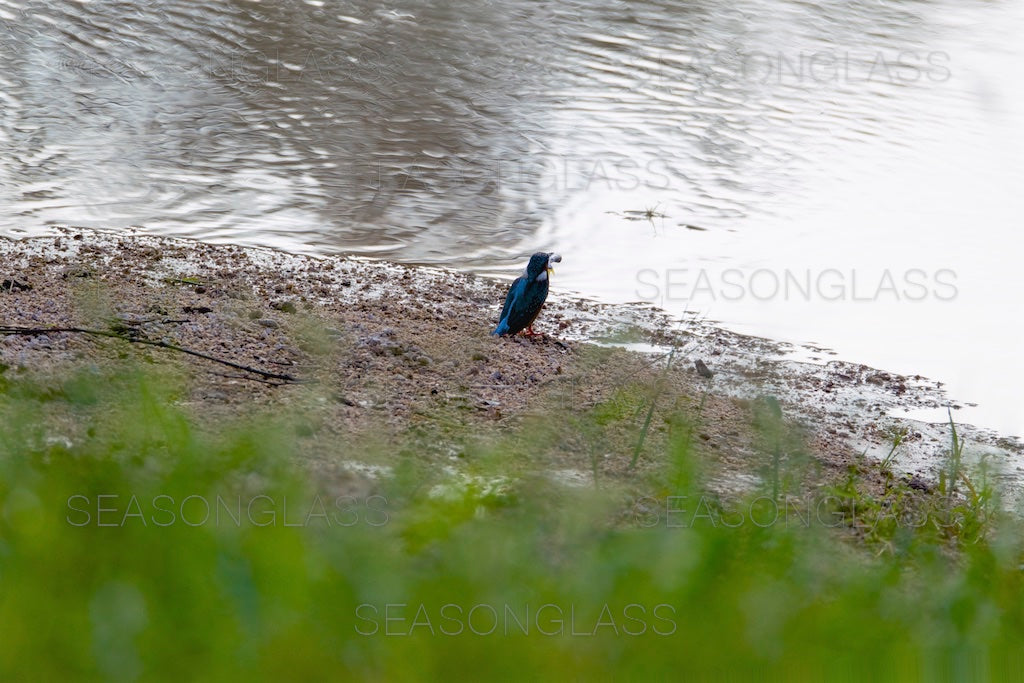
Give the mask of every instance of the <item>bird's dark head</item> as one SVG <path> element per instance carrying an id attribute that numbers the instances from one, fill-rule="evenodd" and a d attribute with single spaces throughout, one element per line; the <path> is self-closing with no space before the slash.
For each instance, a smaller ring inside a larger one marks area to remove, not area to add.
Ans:
<path id="1" fill-rule="evenodd" d="M 561 256 L 555 253 L 538 252 L 533 254 L 527 266 L 525 275 L 529 281 L 541 281 L 546 280 L 549 274 L 553 272 L 553 264 L 561 261 Z"/>

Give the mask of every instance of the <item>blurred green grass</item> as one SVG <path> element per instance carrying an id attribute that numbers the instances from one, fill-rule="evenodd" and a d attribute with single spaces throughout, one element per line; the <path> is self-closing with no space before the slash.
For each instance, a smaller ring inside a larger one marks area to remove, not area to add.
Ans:
<path id="1" fill-rule="evenodd" d="M 1019 675 L 1024 628 L 1022 532 L 1018 519 L 998 513 L 990 495 L 912 503 L 923 524 L 899 523 L 904 496 L 872 497 L 854 472 L 831 492 L 826 515 L 805 506 L 801 523 L 771 522 L 796 478 L 778 456 L 778 428 L 762 415 L 764 487 L 754 495 L 725 502 L 706 493 L 688 429 L 675 429 L 639 500 L 632 490 L 605 481 L 600 487 L 559 486 L 519 455 L 523 443 L 543 448 L 536 421 L 496 442 L 475 445 L 463 478 L 424 464 L 401 437 L 338 444 L 338 451 L 370 456 L 393 471 L 371 494 L 342 495 L 296 464 L 294 424 L 302 416 L 267 412 L 204 425 L 178 406 L 183 379 L 149 370 L 105 374 L 95 369 L 55 381 L 0 375 L 0 680 L 204 680 L 641 679 L 924 679 L 1001 678 Z M 567 424 L 596 438 L 620 417 L 642 410 L 643 393 L 629 390 L 582 416 L 550 415 L 552 435 Z"/>

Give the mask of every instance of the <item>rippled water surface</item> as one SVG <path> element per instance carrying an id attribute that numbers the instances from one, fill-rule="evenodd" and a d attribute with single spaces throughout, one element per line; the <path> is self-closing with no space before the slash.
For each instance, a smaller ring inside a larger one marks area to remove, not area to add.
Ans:
<path id="1" fill-rule="evenodd" d="M 611 301 L 648 300 L 677 313 L 691 311 L 743 331 L 831 347 L 847 358 L 947 381 L 955 398 L 981 403 L 962 418 L 1024 434 L 1024 366 L 1017 353 L 1020 324 L 1024 119 L 1024 8 L 1021 2 L 827 1 L 739 0 L 735 2 L 329 2 L 77 2 L 0 0 L 0 234 L 42 234 L 48 225 L 139 226 L 156 233 L 316 253 L 354 252 L 504 275 L 519 269 L 531 251 L 554 248 L 566 256 L 554 284 Z"/>

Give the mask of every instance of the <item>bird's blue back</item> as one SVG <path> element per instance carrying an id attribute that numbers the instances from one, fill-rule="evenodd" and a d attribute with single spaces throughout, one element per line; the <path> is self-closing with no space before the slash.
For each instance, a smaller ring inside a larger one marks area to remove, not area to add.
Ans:
<path id="1" fill-rule="evenodd" d="M 525 277 L 520 276 L 511 285 L 504 303 L 499 322 L 492 334 L 497 335 L 507 334 L 510 329 L 510 317 L 513 311 L 523 303 L 527 281 Z"/>
<path id="2" fill-rule="evenodd" d="M 499 335 L 515 334 L 531 325 L 545 302 L 548 292 L 548 278 L 530 280 L 528 276 L 522 276 L 513 282 L 508 293 L 499 323 L 492 334 Z"/>

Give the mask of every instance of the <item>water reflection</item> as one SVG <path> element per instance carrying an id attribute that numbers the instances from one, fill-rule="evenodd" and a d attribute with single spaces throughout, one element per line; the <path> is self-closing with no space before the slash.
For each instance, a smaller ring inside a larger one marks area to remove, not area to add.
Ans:
<path id="1" fill-rule="evenodd" d="M 4 217 L 6 229 L 58 222 L 140 224 L 156 231 L 317 250 L 370 250 L 414 261 L 451 262 L 454 249 L 481 266 L 520 252 L 565 201 L 587 195 L 645 191 L 678 217 L 722 227 L 767 210 L 779 191 L 793 189 L 802 155 L 836 135 L 870 136 L 893 121 L 878 119 L 872 99 L 893 84 L 882 77 L 850 89 L 828 59 L 850 61 L 835 46 L 859 44 L 865 31 L 873 31 L 877 54 L 907 47 L 929 6 L 846 6 L 839 22 L 810 6 L 754 3 L 727 9 L 715 3 L 428 3 L 405 1 L 383 8 L 373 3 L 164 3 L 159 7 L 126 3 L 33 3 L 4 5 L 9 21 L 2 47 L 7 73 L 3 155 L 10 212 Z M 821 118 L 820 105 L 836 95 L 857 100 Z M 820 52 L 812 88 L 800 60 Z M 871 49 L 851 61 L 862 72 Z"/>

